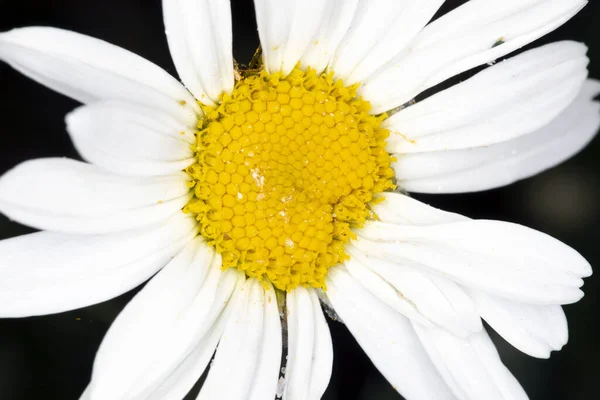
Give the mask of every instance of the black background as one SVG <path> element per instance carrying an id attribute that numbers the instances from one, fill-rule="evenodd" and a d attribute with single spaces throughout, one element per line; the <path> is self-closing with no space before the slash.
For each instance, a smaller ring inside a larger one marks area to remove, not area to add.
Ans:
<path id="1" fill-rule="evenodd" d="M 0 400 L 45 399 L 77 399 L 88 381 L 95 351 L 110 324 L 135 291 L 104 303 L 72 312 L 33 318 L 0 320 Z M 498 219 L 520 223 L 553 235 L 581 252 L 595 266 L 600 266 L 600 225 L 600 140 L 595 140 L 586 150 L 559 167 L 528 180 L 505 188 L 474 194 L 433 196 L 414 195 L 419 199 L 438 207 L 477 218 Z M 160 0 L 0 0 L 0 31 L 27 25 L 45 25 L 69 29 L 100 38 L 130 50 L 154 62 L 176 76 L 163 33 Z M 600 278 L 593 276 L 584 285 L 586 295 L 580 303 L 566 307 L 570 330 L 570 341 L 563 351 L 553 354 L 550 360 L 538 360 L 522 354 L 494 335 L 503 360 L 523 385 L 532 399 L 598 399 L 600 344 L 597 298 L 600 293 Z M 78 157 L 64 129 L 63 116 L 77 105 L 74 101 L 50 91 L 25 78 L 0 62 L 0 173 L 25 160 L 38 157 L 61 156 Z M 330 321 L 335 355 L 333 374 L 325 399 L 401 399 L 377 371 L 344 326 Z M 600 79 L 600 2 L 594 2 L 568 23 L 535 44 L 564 39 L 584 40 L 590 48 L 590 76 Z M 241 63 L 247 62 L 259 44 L 251 1 L 233 0 L 234 56 Z M 0 216 L 0 240 L 32 231 Z M 439 15 L 465 2 L 447 0 Z"/>

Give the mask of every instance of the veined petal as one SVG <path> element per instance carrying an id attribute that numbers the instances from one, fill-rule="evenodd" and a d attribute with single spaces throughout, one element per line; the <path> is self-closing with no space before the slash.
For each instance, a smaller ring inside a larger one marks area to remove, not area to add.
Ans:
<path id="1" fill-rule="evenodd" d="M 455 399 L 429 359 L 408 320 L 377 299 L 359 284 L 341 267 L 334 267 L 329 270 L 327 278 L 327 297 L 339 315 L 373 363 L 398 392 L 408 399 L 422 400 L 437 399 Z"/>
<path id="2" fill-rule="evenodd" d="M 148 398 L 148 400 L 183 399 L 189 392 L 209 365 L 221 336 L 224 326 L 230 315 L 232 307 L 226 306 L 217 320 L 216 320 L 202 339 L 183 361 L 177 367 L 160 385 Z M 238 274 L 238 287 L 242 286 L 245 279 L 244 274 Z"/>
<path id="3" fill-rule="evenodd" d="M 213 247 L 206 245 L 203 238 L 196 238 L 145 287 L 126 307 L 111 327 L 100 347 L 95 361 L 91 384 L 91 400 L 148 398 L 200 345 L 217 344 L 210 340 L 202 342 L 203 338 L 212 334 L 211 329 L 233 293 L 239 274 L 234 270 L 221 271 L 221 257 L 215 254 Z M 196 370 L 198 379 L 203 371 Z M 214 347 L 205 351 L 214 352 Z M 211 357 L 204 357 L 207 363 Z"/>
<path id="4" fill-rule="evenodd" d="M 122 398 L 135 383 L 138 374 L 142 372 L 151 349 L 160 346 L 168 335 L 172 325 L 185 314 L 201 288 L 215 255 L 214 249 L 206 244 L 202 237 L 198 237 L 193 240 L 168 264 L 133 298 L 113 323 L 104 339 L 96 363 L 93 395 L 97 398 L 100 393 L 111 398 Z M 111 393 L 107 393 L 105 388 L 100 387 L 109 380 Z M 114 368 L 105 368 L 109 358 L 114 360 Z"/>
<path id="5" fill-rule="evenodd" d="M 315 35 L 308 45 L 300 60 L 300 64 L 303 69 L 310 67 L 316 70 L 317 73 L 321 73 L 329 64 L 333 57 L 337 48 L 350 26 L 355 14 L 359 0 L 324 0 L 325 6 L 322 20 Z"/>
<path id="6" fill-rule="evenodd" d="M 406 195 L 392 192 L 384 192 L 377 195 L 377 199 L 383 199 L 383 201 L 375 202 L 371 205 L 373 210 L 381 221 L 390 223 L 410 225 L 432 225 L 469 220 L 469 218 L 461 215 L 440 210 L 425 204 Z"/>
<path id="7" fill-rule="evenodd" d="M 380 300 L 391 308 L 407 317 L 427 326 L 433 326 L 432 322 L 423 315 L 421 310 L 416 305 L 412 299 L 409 300 L 399 288 L 394 287 L 373 270 L 367 267 L 363 262 L 366 261 L 359 256 L 360 252 L 355 248 L 351 247 L 347 247 L 347 251 L 350 256 L 350 260 L 344 261 L 344 265 L 353 278 Z"/>
<path id="8" fill-rule="evenodd" d="M 559 351 L 568 341 L 568 331 L 567 320 L 561 306 L 557 305 L 541 306 L 522 303 L 499 298 L 473 289 L 470 293 L 477 306 L 478 311 L 485 320 L 506 340 L 519 350 L 531 356 L 541 358 L 549 358 L 551 350 Z"/>
<path id="9" fill-rule="evenodd" d="M 384 122 L 384 126 L 393 132 L 387 142 L 387 150 L 392 153 L 409 153 L 470 148 L 503 142 L 534 131 L 549 123 L 574 101 L 587 75 L 586 46 L 580 43 L 566 41 L 554 43 L 531 50 L 495 65 L 467 80 L 394 114 Z"/>
<path id="10" fill-rule="evenodd" d="M 107 235 L 75 235 L 50 232 L 40 232 L 0 241 L 0 317 L 21 317 L 61 312 L 86 306 L 113 298 L 137 286 L 162 268 L 197 232 L 196 220 L 179 213 L 168 221 L 148 228 Z"/>
<path id="11" fill-rule="evenodd" d="M 274 398 L 276 392 L 282 348 L 280 318 L 274 291 L 272 287 L 265 289 L 257 279 L 248 279 L 233 301 L 234 311 L 229 319 L 218 347 L 211 369 L 198 397 L 199 400 L 221 398 L 234 400 L 239 399 L 247 399 L 256 400 Z"/>
<path id="12" fill-rule="evenodd" d="M 313 309 L 310 295 L 307 289 L 303 287 L 297 287 L 292 291 L 287 293 L 286 300 L 288 331 L 288 352 L 285 375 L 286 379 L 286 387 L 284 393 L 284 399 L 288 400 L 305 399 L 311 376 L 312 359 L 315 330 L 315 321 L 313 315 Z"/>
<path id="13" fill-rule="evenodd" d="M 388 261 L 360 250 L 361 244 L 346 246 L 351 258 L 345 265 L 354 278 L 367 288 L 378 298 L 415 322 L 431 327 L 436 325 L 461 337 L 467 336 L 482 329 L 481 321 L 473 303 L 457 284 L 431 271 L 426 267 L 417 263 L 402 259 Z M 437 209 L 404 195 L 397 193 L 382 193 L 377 196 L 381 200 L 372 205 L 373 210 L 381 221 L 399 225 L 429 226 L 470 220 L 469 218 Z M 364 240 L 360 237 L 357 242 Z"/>
<path id="14" fill-rule="evenodd" d="M 96 103 L 78 108 L 66 116 L 67 129 L 77 149 L 84 159 L 108 171 L 121 175 L 148 176 L 171 175 L 176 174 L 195 162 L 194 154 L 192 148 L 196 141 L 193 132 L 187 127 L 168 115 L 155 110 L 131 104 L 115 101 Z"/>
<path id="15" fill-rule="evenodd" d="M 534 132 L 511 140 L 486 147 L 459 150 L 431 152 L 402 155 L 397 155 L 398 160 L 393 164 L 399 184 L 408 191 L 430 193 L 452 193 L 480 191 L 502 186 L 535 175 L 564 161 L 577 153 L 589 143 L 596 134 L 600 126 L 600 102 L 592 100 L 600 93 L 600 82 L 587 79 L 576 99 L 564 111 L 548 124 Z"/>
<path id="16" fill-rule="evenodd" d="M 234 80 L 232 45 L 232 29 L 230 0 L 162 0 L 164 19 L 169 48 L 175 65 L 179 75 L 186 86 L 202 104 L 213 105 L 218 101 L 222 92 L 229 93 L 233 90 Z"/>
<path id="17" fill-rule="evenodd" d="M 360 2 L 349 30 L 340 45 L 332 62 L 332 70 L 336 73 L 336 78 L 343 79 L 346 84 L 361 82 L 374 73 L 377 69 L 391 60 L 405 49 L 429 21 L 445 0 L 424 0 L 417 2 L 409 0 L 392 0 L 376 1 L 370 0 Z"/>
<path id="18" fill-rule="evenodd" d="M 316 398 L 321 398 L 328 386 L 331 377 L 333 364 L 333 347 L 330 332 L 322 310 L 319 298 L 315 290 L 309 290 L 312 304 L 315 321 L 315 335 L 314 340 L 311 373 L 311 377 L 308 390 L 308 399 Z"/>
<path id="19" fill-rule="evenodd" d="M 458 285 L 450 280 L 431 272 L 421 266 L 407 263 L 386 261 L 363 253 L 356 247 L 348 246 L 348 252 L 352 259 L 345 263 L 347 269 L 357 281 L 377 297 L 392 308 L 414 321 L 428 327 L 438 326 L 460 337 L 466 337 L 471 333 L 482 329 L 481 319 L 472 300 Z"/>
<path id="20" fill-rule="evenodd" d="M 23 223 L 37 228 L 72 233 L 103 233 L 127 230 L 165 220 L 174 214 L 179 213 L 188 200 L 189 188 L 186 183 L 190 178 L 184 173 L 161 177 L 143 178 L 125 177 L 106 172 L 93 165 L 69 159 L 50 158 L 27 161 L 10 170 L 0 178 L 0 210 L 9 217 Z"/>
<path id="21" fill-rule="evenodd" d="M 283 400 L 319 399 L 325 391 L 331 376 L 333 357 L 333 351 L 331 339 L 328 327 L 321 310 L 319 300 L 314 290 L 299 286 L 286 294 L 288 332 L 288 353 L 285 376 L 286 380 L 286 385 L 283 395 Z"/>
<path id="22" fill-rule="evenodd" d="M 282 330 L 279 310 L 275 292 L 273 287 L 268 283 L 268 289 L 265 289 L 262 283 L 259 283 L 264 293 L 264 304 L 258 304 L 264 306 L 264 316 L 262 332 L 262 340 L 259 351 L 257 363 L 253 365 L 254 373 L 252 388 L 248 397 L 249 400 L 260 400 L 272 398 L 277 391 L 278 380 L 280 372 L 282 353 Z"/>
<path id="23" fill-rule="evenodd" d="M 150 107 L 167 112 L 190 126 L 195 125 L 200 110 L 193 98 L 180 83 L 158 66 L 126 50 L 94 38 L 61 29 L 42 27 L 18 28 L 0 35 L 0 58 L 27 76 L 48 87 L 81 102 L 86 103 L 102 100 L 122 100 Z"/>
<path id="24" fill-rule="evenodd" d="M 587 1 L 583 0 L 508 0 L 500 2 L 493 0 L 474 0 L 466 3 L 427 26 L 403 52 L 381 68 L 364 83 L 359 90 L 359 94 L 370 101 L 373 107 L 372 113 L 383 112 L 404 104 L 423 91 L 451 77 L 469 69 L 494 60 L 522 47 L 557 28 L 568 20 L 584 7 Z"/>
<path id="25" fill-rule="evenodd" d="M 458 283 L 517 301 L 538 304 L 565 304 L 578 301 L 583 295 L 579 288 L 583 283 L 581 278 L 591 274 L 591 266 L 579 253 L 550 236 L 519 225 L 497 221 L 472 220 L 429 226 L 419 226 L 397 225 L 379 222 L 370 222 L 357 232 L 361 239 L 352 243 L 367 254 L 396 263 L 413 263 L 438 272 Z"/>
<path id="26" fill-rule="evenodd" d="M 496 350 L 485 330 L 476 333 L 467 339 L 461 339 L 443 330 L 425 328 L 417 324 L 413 324 L 418 336 L 436 367 L 458 399 L 478 399 L 505 400 L 528 399 L 527 395 L 517 381 L 502 363 Z"/>
<path id="27" fill-rule="evenodd" d="M 318 33 L 325 11 L 327 2 L 322 0 L 254 0 L 258 28 L 265 67 L 269 73 L 282 72 L 285 77 L 294 67 L 308 48 L 309 44 Z"/>

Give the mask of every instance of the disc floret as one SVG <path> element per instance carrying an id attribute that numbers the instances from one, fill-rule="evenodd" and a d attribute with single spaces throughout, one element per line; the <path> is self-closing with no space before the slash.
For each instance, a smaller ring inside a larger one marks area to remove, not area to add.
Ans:
<path id="1" fill-rule="evenodd" d="M 347 259 L 344 247 L 355 235 L 352 230 L 374 216 L 369 206 L 374 194 L 394 187 L 390 156 L 385 150 L 385 141 L 390 133 L 380 125 L 385 116 L 369 115 L 370 103 L 356 96 L 357 86 L 346 86 L 331 73 L 317 74 L 312 68 L 305 71 L 296 68 L 287 76 L 249 70 L 237 83 L 232 93 L 222 95 L 220 104 L 215 108 L 204 106 L 205 118 L 200 122 L 197 134 L 196 162 L 185 171 L 193 178 L 194 196 L 183 210 L 196 216 L 203 236 L 221 253 L 224 268 L 236 267 L 251 277 L 268 280 L 280 290 L 289 290 L 299 285 L 323 288 L 328 268 Z"/>

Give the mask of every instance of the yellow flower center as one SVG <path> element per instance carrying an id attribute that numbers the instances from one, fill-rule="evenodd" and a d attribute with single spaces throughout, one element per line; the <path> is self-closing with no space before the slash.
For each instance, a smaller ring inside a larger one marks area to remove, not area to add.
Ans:
<path id="1" fill-rule="evenodd" d="M 202 106 L 206 117 L 199 123 L 196 152 L 197 162 L 185 171 L 193 178 L 194 196 L 183 210 L 196 216 L 201 228 L 201 234 L 222 254 L 223 268 L 236 267 L 248 276 L 270 281 L 276 288 L 290 290 L 299 285 L 323 288 L 328 268 L 347 259 L 344 247 L 355 236 L 351 228 L 362 226 L 366 219 L 375 218 L 369 206 L 374 194 L 394 187 L 390 156 L 385 150 L 385 141 L 390 132 L 380 127 L 385 116 L 371 116 L 369 102 L 356 97 L 356 86 L 345 87 L 342 81 L 333 79 L 333 74 L 316 74 L 314 70 L 302 71 L 296 68 L 287 76 L 249 70 L 237 84 L 231 95 L 223 94 L 218 108 Z"/>

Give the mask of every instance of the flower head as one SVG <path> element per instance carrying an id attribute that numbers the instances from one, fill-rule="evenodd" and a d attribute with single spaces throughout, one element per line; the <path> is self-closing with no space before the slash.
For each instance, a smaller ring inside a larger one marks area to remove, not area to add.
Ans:
<path id="1" fill-rule="evenodd" d="M 578 252 L 546 235 L 515 224 L 469 218 L 435 209 L 409 197 L 405 192 L 448 193 L 485 190 L 531 176 L 577 153 L 600 127 L 599 82 L 587 79 L 586 46 L 573 42 L 560 42 L 533 49 L 487 68 L 467 80 L 415 103 L 415 96 L 460 73 L 503 57 L 563 24 L 587 3 L 581 0 L 473 0 L 430 23 L 444 0 L 408 1 L 254 0 L 262 49 L 248 68 L 233 63 L 230 5 L 228 0 L 163 0 L 168 46 L 183 85 L 147 60 L 99 40 L 53 28 L 23 28 L 0 34 L 0 58 L 30 77 L 85 104 L 67 116 L 67 130 L 86 163 L 64 159 L 41 159 L 21 164 L 0 177 L 0 210 L 8 217 L 43 231 L 0 242 L 0 316 L 14 317 L 59 312 L 93 304 L 121 294 L 155 275 L 120 314 L 101 345 L 84 399 L 182 399 L 211 363 L 199 399 L 319 399 L 327 388 L 333 361 L 332 342 L 321 304 L 343 321 L 384 376 L 407 399 L 517 399 L 527 395 L 502 363 L 483 326 L 482 318 L 519 350 L 544 359 L 567 343 L 568 332 L 562 305 L 580 300 L 582 280 L 592 269 Z"/>

